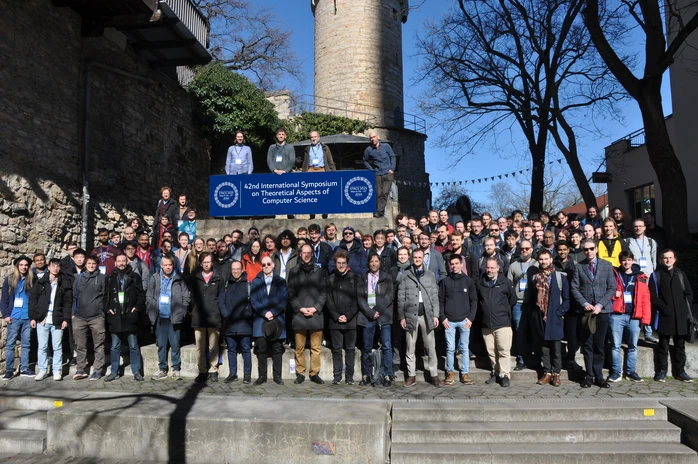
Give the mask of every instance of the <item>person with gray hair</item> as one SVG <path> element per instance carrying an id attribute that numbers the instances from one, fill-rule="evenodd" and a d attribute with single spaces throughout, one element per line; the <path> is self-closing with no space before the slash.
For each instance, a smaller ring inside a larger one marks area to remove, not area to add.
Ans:
<path id="1" fill-rule="evenodd" d="M 384 143 L 382 144 L 375 130 L 369 131 L 369 137 L 371 145 L 365 149 L 363 160 L 366 169 L 373 170 L 375 175 L 376 183 L 376 194 L 377 202 L 374 217 L 384 217 L 385 209 L 390 192 L 392 184 L 395 178 L 394 173 L 396 166 L 396 157 L 391 147 Z"/>

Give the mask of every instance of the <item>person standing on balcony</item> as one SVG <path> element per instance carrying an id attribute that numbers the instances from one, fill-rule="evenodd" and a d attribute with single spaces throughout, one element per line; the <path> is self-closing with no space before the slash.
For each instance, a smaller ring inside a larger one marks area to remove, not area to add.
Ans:
<path id="1" fill-rule="evenodd" d="M 268 149 L 267 158 L 267 164 L 270 171 L 278 175 L 282 175 L 291 172 L 295 166 L 295 160 L 296 160 L 294 148 L 285 142 L 287 136 L 284 128 L 278 128 L 276 132 L 277 143 L 270 145 Z M 287 215 L 288 219 L 293 219 L 295 215 Z"/>
<path id="2" fill-rule="evenodd" d="M 325 144 L 320 142 L 320 134 L 316 131 L 311 131 L 309 135 L 310 136 L 311 144 L 305 148 L 304 157 L 302 168 L 302 172 L 315 172 L 336 171 L 336 166 L 334 162 L 330 148 Z M 314 219 L 315 215 L 311 214 L 309 219 Z M 322 217 L 327 218 L 327 214 L 323 214 Z"/>
<path id="3" fill-rule="evenodd" d="M 227 175 L 231 175 L 252 174 L 254 168 L 252 154 L 250 147 L 244 144 L 244 135 L 242 131 L 237 131 L 235 137 L 235 144 L 229 147 L 226 160 L 225 171 Z"/>
<path id="4" fill-rule="evenodd" d="M 364 153 L 363 161 L 367 169 L 373 170 L 376 178 L 376 194 L 377 202 L 374 217 L 384 217 L 387 202 L 394 179 L 394 172 L 396 168 L 396 158 L 394 153 L 390 146 L 386 144 L 381 144 L 378 136 L 375 131 L 371 131 L 369 135 L 371 146 L 367 147 Z"/>

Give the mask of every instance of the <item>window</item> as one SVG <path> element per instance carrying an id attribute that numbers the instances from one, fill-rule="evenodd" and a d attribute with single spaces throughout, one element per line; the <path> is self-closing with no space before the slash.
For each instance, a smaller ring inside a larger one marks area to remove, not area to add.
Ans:
<path id="1" fill-rule="evenodd" d="M 656 214 L 655 209 L 655 188 L 653 184 L 649 184 L 647 185 L 641 186 L 626 192 L 631 211 L 634 218 L 643 218 L 645 213 L 651 212 L 652 214 Z"/>

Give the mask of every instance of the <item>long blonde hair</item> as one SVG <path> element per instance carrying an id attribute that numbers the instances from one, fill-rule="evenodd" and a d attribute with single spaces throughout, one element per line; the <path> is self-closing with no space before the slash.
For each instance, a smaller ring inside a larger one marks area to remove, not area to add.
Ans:
<path id="1" fill-rule="evenodd" d="M 13 272 L 8 279 L 8 283 L 11 291 L 15 291 L 22 277 L 18 267 L 19 263 L 14 266 Z M 30 264 L 28 269 L 24 286 L 26 292 L 32 287 L 34 279 L 34 274 Z"/>
<path id="2" fill-rule="evenodd" d="M 187 268 L 190 274 L 193 274 L 198 266 L 198 254 L 196 250 L 192 247 L 187 255 L 185 259 L 185 264 L 183 267 Z"/>

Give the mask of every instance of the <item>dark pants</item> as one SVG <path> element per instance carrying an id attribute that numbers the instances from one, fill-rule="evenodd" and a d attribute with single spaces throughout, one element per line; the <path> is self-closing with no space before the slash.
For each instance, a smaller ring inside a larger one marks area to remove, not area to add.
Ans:
<path id="1" fill-rule="evenodd" d="M 559 340 L 554 341 L 544 340 L 540 339 L 537 350 L 542 364 L 544 373 L 559 374 L 561 370 L 562 359 L 561 356 L 561 341 Z"/>
<path id="2" fill-rule="evenodd" d="M 227 347 L 229 368 L 230 374 L 234 375 L 237 374 L 237 361 L 238 347 L 242 353 L 243 359 L 243 369 L 244 375 L 251 375 L 252 362 L 251 347 L 251 337 L 248 335 L 237 335 L 233 336 L 226 336 L 225 338 Z"/>
<path id="3" fill-rule="evenodd" d="M 381 345 L 383 369 L 383 376 L 392 376 L 393 374 L 391 336 L 392 324 L 385 324 L 380 326 L 379 330 L 379 334 Z M 379 324 L 375 321 L 371 321 L 363 329 L 362 371 L 363 376 L 371 376 L 371 365 L 369 356 L 372 350 L 375 336 L 375 331 Z"/>
<path id="4" fill-rule="evenodd" d="M 566 355 L 564 361 L 565 364 L 569 363 L 575 360 L 575 356 L 579 346 L 579 339 L 581 328 L 582 317 L 577 312 L 569 311 L 564 315 L 564 329 L 565 339 L 567 343 L 566 348 L 567 346 Z"/>
<path id="5" fill-rule="evenodd" d="M 603 373 L 602 371 L 605 358 L 605 344 L 610 321 L 610 314 L 607 313 L 603 314 L 601 313 L 596 316 L 596 332 L 592 335 L 586 328 L 582 327 L 580 341 L 582 348 L 587 377 L 588 375 L 597 379 L 603 379 Z"/>
<path id="6" fill-rule="evenodd" d="M 385 212 L 385 208 L 389 197 L 392 184 L 394 177 L 394 173 L 387 173 L 381 176 L 377 175 L 375 176 L 376 184 L 376 196 L 377 200 L 376 207 L 376 212 L 381 216 L 383 216 Z"/>
<path id="7" fill-rule="evenodd" d="M 111 360 L 111 374 L 119 374 L 121 346 L 123 340 L 126 339 L 129 346 L 130 360 L 131 369 L 133 374 L 140 374 L 141 368 L 141 357 L 136 332 L 111 332 L 111 352 L 110 356 Z"/>
<path id="8" fill-rule="evenodd" d="M 92 337 L 94 350 L 94 357 L 93 372 L 97 372 L 102 373 L 105 362 L 105 340 L 106 336 L 105 325 L 105 320 L 103 316 L 88 320 L 80 319 L 76 317 L 72 320 L 73 331 L 77 347 L 77 371 L 86 371 L 88 361 L 87 358 L 88 332 L 90 332 Z"/>
<path id="9" fill-rule="evenodd" d="M 355 353 L 355 348 L 357 333 L 357 329 L 330 329 L 331 336 L 333 363 L 334 379 L 339 381 L 342 377 L 342 349 L 344 349 L 345 355 L 344 361 L 345 367 L 345 380 L 353 380 L 354 373 Z"/>
<path id="10" fill-rule="evenodd" d="M 685 337 L 683 336 L 674 335 L 673 339 L 675 351 L 672 360 L 672 375 L 677 376 L 685 371 L 686 356 L 685 349 Z M 663 335 L 659 335 L 659 343 L 657 357 L 658 366 L 657 367 L 657 372 L 662 372 L 666 374 L 668 370 L 669 344 L 671 336 Z"/>
<path id="11" fill-rule="evenodd" d="M 168 344 L 171 351 L 172 371 L 177 371 L 181 370 L 180 342 L 181 324 L 172 324 L 170 319 L 159 318 L 156 327 L 156 340 L 158 351 L 159 370 L 163 372 L 168 372 L 168 363 L 167 358 Z"/>
<path id="12" fill-rule="evenodd" d="M 267 360 L 268 352 L 271 348 L 272 353 L 273 373 L 274 379 L 281 379 L 282 373 L 282 363 L 284 350 L 283 345 L 284 338 L 272 341 L 268 341 L 263 337 L 255 338 L 255 343 L 257 352 L 258 366 L 258 374 L 259 378 L 267 379 Z"/>

